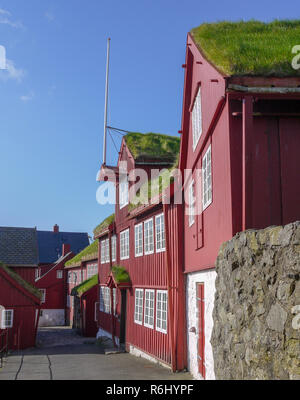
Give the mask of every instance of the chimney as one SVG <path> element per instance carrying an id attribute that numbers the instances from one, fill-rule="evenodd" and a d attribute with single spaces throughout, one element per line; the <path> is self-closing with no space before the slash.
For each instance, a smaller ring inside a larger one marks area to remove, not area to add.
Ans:
<path id="1" fill-rule="evenodd" d="M 56 223 L 53 228 L 53 232 L 56 233 L 60 232 L 59 231 L 59 227 Z"/>
<path id="2" fill-rule="evenodd" d="M 62 249 L 62 256 L 64 256 L 71 252 L 71 248 L 70 244 L 63 244 Z"/>

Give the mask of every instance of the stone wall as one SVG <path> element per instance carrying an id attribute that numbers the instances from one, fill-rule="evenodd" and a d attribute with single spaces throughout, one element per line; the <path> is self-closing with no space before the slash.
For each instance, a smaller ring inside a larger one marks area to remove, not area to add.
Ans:
<path id="1" fill-rule="evenodd" d="M 216 265 L 217 272 L 215 302 L 213 314 L 214 324 L 211 341 L 213 347 L 215 374 L 217 379 L 300 379 L 300 221 L 281 227 L 272 227 L 257 231 L 251 230 L 237 234 L 233 239 L 223 245 L 220 250 Z"/>

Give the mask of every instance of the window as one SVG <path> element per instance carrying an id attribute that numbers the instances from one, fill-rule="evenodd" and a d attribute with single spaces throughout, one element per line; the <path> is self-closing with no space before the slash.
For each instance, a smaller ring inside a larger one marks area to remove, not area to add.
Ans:
<path id="1" fill-rule="evenodd" d="M 117 307 L 116 309 L 117 303 L 117 289 L 115 288 L 113 288 L 113 314 L 116 315 L 117 313 Z"/>
<path id="2" fill-rule="evenodd" d="M 46 299 L 46 289 L 38 289 L 42 292 L 41 303 L 45 303 Z"/>
<path id="3" fill-rule="evenodd" d="M 143 295 L 144 293 L 143 289 L 135 289 L 135 305 L 134 320 L 136 324 L 142 325 L 143 317 Z"/>
<path id="4" fill-rule="evenodd" d="M 149 289 L 145 290 L 145 303 L 144 322 L 144 326 L 148 327 L 153 329 L 154 325 L 154 309 L 155 295 L 155 291 L 153 290 L 147 290 Z"/>
<path id="5" fill-rule="evenodd" d="M 135 255 L 136 257 L 144 255 L 143 254 L 143 225 L 142 223 L 135 226 Z"/>
<path id="6" fill-rule="evenodd" d="M 167 291 L 158 290 L 157 292 L 156 299 L 156 330 L 163 333 L 167 333 L 167 326 L 168 306 L 167 308 L 168 300 L 168 295 Z"/>
<path id="7" fill-rule="evenodd" d="M 119 188 L 119 199 L 120 209 L 121 209 L 127 205 L 129 200 L 128 181 L 127 175 L 124 175 L 124 174 L 120 177 Z"/>
<path id="8" fill-rule="evenodd" d="M 4 329 L 8 328 L 12 328 L 13 326 L 13 315 L 14 311 L 12 310 L 3 310 L 2 313 L 2 328 Z"/>
<path id="9" fill-rule="evenodd" d="M 68 283 L 72 283 L 72 272 L 69 272 L 68 275 Z"/>
<path id="10" fill-rule="evenodd" d="M 90 264 L 88 265 L 87 266 L 87 279 L 91 278 L 92 276 L 97 275 L 98 271 L 98 265 L 96 264 Z"/>
<path id="11" fill-rule="evenodd" d="M 57 279 L 62 279 L 63 277 L 63 271 L 61 270 L 57 270 Z"/>
<path id="12" fill-rule="evenodd" d="M 109 239 L 106 239 L 105 242 L 105 262 L 108 263 L 110 262 L 110 251 L 109 244 L 110 246 Z"/>
<path id="13" fill-rule="evenodd" d="M 104 264 L 106 261 L 106 241 L 104 240 L 102 241 L 101 242 L 101 264 Z"/>
<path id="14" fill-rule="evenodd" d="M 165 234 L 164 219 L 164 215 L 162 214 L 157 216 L 156 216 L 155 220 L 156 236 L 156 252 L 160 252 L 165 251 Z"/>
<path id="15" fill-rule="evenodd" d="M 211 146 L 209 146 L 209 147 L 203 158 L 202 163 L 202 199 L 203 210 L 207 208 L 212 202 L 212 183 L 211 162 Z"/>
<path id="16" fill-rule="evenodd" d="M 192 128 L 193 146 L 193 150 L 195 150 L 199 140 L 202 133 L 202 121 L 201 92 L 201 88 L 199 87 L 197 95 L 193 106 L 192 115 Z"/>
<path id="17" fill-rule="evenodd" d="M 120 233 L 120 258 L 121 260 L 128 259 L 129 257 L 129 229 L 126 230 Z"/>
<path id="18" fill-rule="evenodd" d="M 115 234 L 114 237 L 113 235 L 111 239 L 112 247 L 112 262 L 115 262 L 116 260 L 116 254 L 117 242 L 117 238 Z"/>
<path id="19" fill-rule="evenodd" d="M 144 239 L 145 245 L 144 243 L 145 249 L 145 254 L 152 254 L 154 251 L 154 244 L 153 225 L 153 218 L 150 219 L 144 222 Z"/>
<path id="20" fill-rule="evenodd" d="M 193 180 L 189 187 L 188 191 L 189 197 L 189 226 L 191 226 L 194 224 L 195 220 L 195 193 L 194 186 L 194 182 Z"/>
<path id="21" fill-rule="evenodd" d="M 100 288 L 100 311 L 109 314 L 111 313 L 111 303 L 110 292 L 110 288 L 108 287 L 103 286 L 101 287 Z"/>

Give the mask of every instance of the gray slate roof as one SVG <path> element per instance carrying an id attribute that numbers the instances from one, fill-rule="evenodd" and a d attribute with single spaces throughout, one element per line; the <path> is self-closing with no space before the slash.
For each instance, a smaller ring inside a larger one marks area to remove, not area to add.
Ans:
<path id="1" fill-rule="evenodd" d="M 35 228 L 27 228 L 5 227 L 0 227 L 0 261 L 7 265 L 16 266 L 38 266 L 38 256 L 37 233 Z"/>

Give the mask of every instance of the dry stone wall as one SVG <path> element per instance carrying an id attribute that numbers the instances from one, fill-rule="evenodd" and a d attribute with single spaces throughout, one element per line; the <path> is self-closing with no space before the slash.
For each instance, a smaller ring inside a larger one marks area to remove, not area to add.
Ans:
<path id="1" fill-rule="evenodd" d="M 215 301 L 213 314 L 214 324 L 211 340 L 213 350 L 215 374 L 217 379 L 300 379 L 300 221 L 281 227 L 270 227 L 263 230 L 250 230 L 240 233 L 221 247 L 216 265 L 217 272 Z"/>

